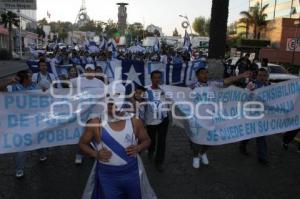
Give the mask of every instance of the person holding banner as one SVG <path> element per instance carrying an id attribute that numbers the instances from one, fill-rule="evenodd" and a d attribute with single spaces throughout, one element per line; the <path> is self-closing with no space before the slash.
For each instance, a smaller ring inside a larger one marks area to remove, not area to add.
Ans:
<path id="1" fill-rule="evenodd" d="M 22 70 L 24 71 L 20 71 L 15 75 L 17 76 L 14 78 L 6 85 L 6 89 L 1 91 L 14 92 L 18 92 L 30 90 L 37 90 L 38 86 L 34 83 L 32 82 L 31 75 L 27 70 Z M 27 152 L 18 152 L 16 156 L 16 171 L 15 175 L 18 179 L 23 177 L 24 175 L 24 171 L 26 160 Z M 40 156 L 40 162 L 45 162 L 47 159 L 47 149 L 39 149 L 38 152 Z"/>
<path id="2" fill-rule="evenodd" d="M 252 90 L 252 91 L 259 88 L 271 85 L 269 82 L 269 75 L 268 71 L 264 68 L 260 68 L 257 75 L 257 79 L 248 83 L 247 88 L 248 90 Z M 266 137 L 264 136 L 262 137 L 260 137 L 256 138 L 257 154 L 259 164 L 260 163 L 264 165 L 266 165 L 268 164 L 267 155 L 267 146 Z M 239 148 L 241 153 L 244 155 L 248 156 L 249 154 L 247 151 L 247 144 L 248 144 L 250 140 L 245 140 L 240 143 L 240 147 Z"/>
<path id="3" fill-rule="evenodd" d="M 156 150 L 155 161 L 155 167 L 159 172 L 163 172 L 163 165 L 165 157 L 166 141 L 169 123 L 169 119 L 167 111 L 162 110 L 164 105 L 166 101 L 164 93 L 160 86 L 162 75 L 160 71 L 153 71 L 151 74 L 152 85 L 147 87 L 146 96 L 147 102 L 148 102 L 145 113 L 145 119 L 147 127 L 147 132 L 151 140 L 151 144 L 148 151 L 148 158 L 151 160 Z"/>
<path id="4" fill-rule="evenodd" d="M 75 64 L 74 66 L 69 68 L 68 71 L 68 77 L 69 81 L 70 79 L 74 79 L 78 77 L 78 72 Z"/>
<path id="5" fill-rule="evenodd" d="M 48 72 L 48 66 L 44 58 L 41 58 L 38 64 L 39 66 L 39 72 L 32 75 L 32 82 L 36 84 L 40 89 L 45 90 L 49 89 L 51 85 L 51 83 L 55 81 L 56 79 L 55 75 L 51 73 Z"/>
<path id="6" fill-rule="evenodd" d="M 70 58 L 69 63 L 75 65 L 80 65 L 81 63 L 81 61 L 77 54 L 76 50 L 75 49 L 72 53 L 72 57 Z"/>
<path id="7" fill-rule="evenodd" d="M 88 181 L 83 197 L 83 198 L 104 199 L 142 199 L 143 195 L 142 190 L 150 191 L 146 189 L 142 189 L 142 183 L 139 170 L 140 164 L 138 153 L 147 148 L 150 144 L 150 140 L 140 120 L 136 118 L 131 118 L 120 112 L 121 104 L 124 103 L 120 96 L 125 95 L 125 88 L 117 86 L 114 90 L 109 88 L 107 96 L 107 115 L 106 119 L 95 118 L 88 121 L 87 126 L 84 131 L 79 143 L 80 149 L 87 155 L 96 159 L 93 175 L 91 175 L 90 180 L 94 182 L 91 186 Z M 92 141 L 94 149 L 89 146 Z M 154 197 L 143 197 L 149 199 Z"/>
<path id="8" fill-rule="evenodd" d="M 228 86 L 234 83 L 235 82 L 245 78 L 249 78 L 251 76 L 251 72 L 247 71 L 242 74 L 237 76 L 233 76 L 220 81 L 209 81 L 208 78 L 208 71 L 206 67 L 202 65 L 196 72 L 196 76 L 198 81 L 191 86 L 192 90 L 201 87 L 218 87 L 223 88 L 224 86 Z M 191 142 L 191 146 L 193 153 L 193 160 L 192 162 L 193 168 L 197 169 L 200 168 L 201 162 L 205 165 L 209 165 L 209 161 L 207 156 L 207 152 L 209 148 L 208 146 L 196 144 L 196 143 Z"/>
<path id="9" fill-rule="evenodd" d="M 105 82 L 105 80 L 103 70 L 101 66 L 97 66 L 95 69 L 96 76 L 95 76 L 99 81 L 100 79 L 103 83 L 107 84 L 109 82 Z"/>
<path id="10" fill-rule="evenodd" d="M 300 129 L 298 129 L 291 131 L 287 132 L 283 135 L 282 142 L 282 147 L 286 150 L 288 150 L 288 146 L 295 138 L 298 134 Z M 298 151 L 300 154 L 300 142 L 298 145 Z"/>

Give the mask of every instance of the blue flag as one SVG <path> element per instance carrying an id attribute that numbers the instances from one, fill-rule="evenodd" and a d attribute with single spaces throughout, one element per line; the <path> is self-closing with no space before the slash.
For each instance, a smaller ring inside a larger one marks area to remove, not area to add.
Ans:
<path id="1" fill-rule="evenodd" d="M 145 84 L 145 64 L 143 61 L 125 60 L 122 63 L 122 80 L 129 80 L 133 82 L 135 86 L 144 86 Z M 126 90 L 128 94 L 128 91 L 132 91 L 133 88 L 128 88 L 126 85 Z"/>
<path id="2" fill-rule="evenodd" d="M 191 42 L 190 37 L 187 32 L 187 30 L 185 30 L 185 34 L 184 39 L 183 49 L 191 53 L 192 51 L 192 46 Z"/>
<path id="3" fill-rule="evenodd" d="M 174 63 L 172 64 L 167 64 L 166 67 L 166 84 L 169 85 L 184 86 L 186 81 L 187 72 L 188 66 L 188 64 L 184 63 Z"/>

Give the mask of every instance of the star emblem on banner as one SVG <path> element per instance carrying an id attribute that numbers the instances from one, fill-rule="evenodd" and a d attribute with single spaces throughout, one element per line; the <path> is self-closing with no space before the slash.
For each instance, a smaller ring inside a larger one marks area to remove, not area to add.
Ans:
<path id="1" fill-rule="evenodd" d="M 130 69 L 128 73 L 123 73 L 127 76 L 127 80 L 130 80 L 141 86 L 142 86 L 142 84 L 139 78 L 139 76 L 143 73 L 137 73 L 133 65 L 130 67 Z"/>

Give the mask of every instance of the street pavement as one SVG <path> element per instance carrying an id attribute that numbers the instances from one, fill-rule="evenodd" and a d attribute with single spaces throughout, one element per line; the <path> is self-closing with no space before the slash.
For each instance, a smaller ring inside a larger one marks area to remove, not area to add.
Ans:
<path id="1" fill-rule="evenodd" d="M 167 154 L 164 173 L 159 173 L 155 170 L 151 161 L 147 159 L 146 153 L 142 154 L 146 170 L 151 183 L 159 199 L 275 199 L 298 199 L 300 195 L 300 154 L 296 152 L 296 147 L 291 145 L 289 151 L 284 151 L 281 147 L 281 136 L 277 135 L 268 137 L 270 164 L 269 166 L 263 166 L 257 163 L 255 151 L 255 140 L 250 142 L 249 147 L 250 157 L 246 157 L 241 155 L 238 150 L 238 144 L 234 144 L 222 146 L 212 147 L 208 153 L 210 164 L 209 166 L 203 166 L 198 170 L 193 169 L 191 163 L 192 156 L 188 140 L 183 131 L 177 128 L 171 128 L 168 135 Z M 0 155 L 0 199 L 75 199 L 80 198 L 93 163 L 92 158 L 86 158 L 83 165 L 79 166 L 74 165 L 74 157 L 78 146 L 64 146 L 54 148 L 50 150 L 47 162 L 42 164 L 38 162 L 38 156 L 36 152 L 29 152 L 24 178 L 20 180 L 15 179 L 14 174 L 14 154 Z"/>
<path id="2" fill-rule="evenodd" d="M 11 75 L 16 73 L 17 72 L 21 70 L 28 69 L 28 68 L 27 64 L 23 61 L 15 60 L 10 60 L 8 61 L 0 61 L 0 78 L 3 78 Z"/>

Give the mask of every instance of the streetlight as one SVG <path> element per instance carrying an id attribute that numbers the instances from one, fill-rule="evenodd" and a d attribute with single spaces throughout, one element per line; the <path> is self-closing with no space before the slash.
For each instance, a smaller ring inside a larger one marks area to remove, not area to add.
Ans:
<path id="1" fill-rule="evenodd" d="M 193 33 L 190 21 L 188 17 L 186 16 L 188 15 L 183 16 L 185 15 L 179 15 L 179 17 L 186 19 L 188 23 L 190 28 L 191 34 L 193 37 Z"/>

